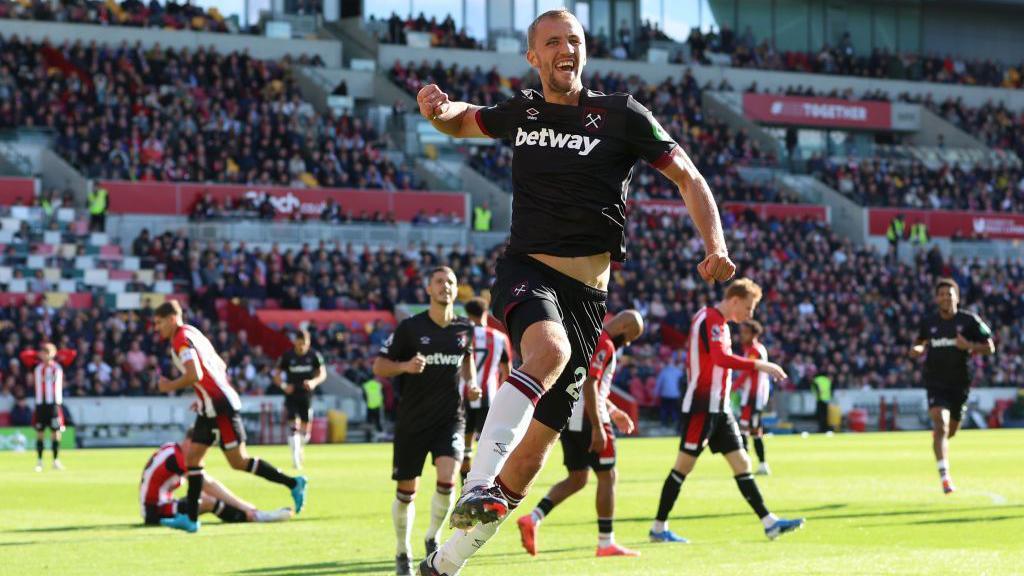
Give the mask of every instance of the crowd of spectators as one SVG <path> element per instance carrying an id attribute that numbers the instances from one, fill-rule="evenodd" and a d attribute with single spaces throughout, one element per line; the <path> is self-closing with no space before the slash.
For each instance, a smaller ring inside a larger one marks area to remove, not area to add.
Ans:
<path id="1" fill-rule="evenodd" d="M 1017 386 L 1024 378 L 1024 261 L 946 260 L 937 249 L 921 250 L 910 264 L 838 237 L 827 224 L 810 221 L 761 219 L 750 213 L 722 213 L 731 253 L 743 274 L 765 286 L 765 298 L 756 315 L 766 326 L 765 342 L 771 358 L 783 365 L 792 377 L 783 388 L 806 388 L 815 373 L 828 373 L 839 387 L 895 388 L 919 385 L 920 366 L 905 354 L 923 316 L 933 312 L 933 284 L 940 277 L 953 277 L 961 287 L 962 307 L 977 312 L 993 328 L 998 354 L 973 360 L 975 385 Z M 501 247 L 482 253 L 468 249 L 420 246 L 378 251 L 323 244 L 292 249 L 190 244 L 182 235 L 167 234 L 135 241 L 132 250 L 185 284 L 190 296 L 189 321 L 199 324 L 226 356 L 237 385 L 246 393 L 262 393 L 269 384 L 269 360 L 242 332 L 234 333 L 217 319 L 216 298 L 234 299 L 252 306 L 277 306 L 311 311 L 321 309 L 392 309 L 397 303 L 426 304 L 422 273 L 439 262 L 452 265 L 460 280 L 460 299 L 487 291 Z M 695 277 L 692 269 L 704 250 L 690 221 L 664 212 L 634 208 L 629 215 L 630 259 L 612 270 L 608 309 L 638 308 L 648 320 L 649 332 L 628 350 L 615 381 L 649 406 L 658 402 L 658 375 L 670 365 L 684 367 L 689 320 L 699 307 L 716 302 L 718 292 Z M 150 311 L 120 312 L 96 308 L 84 311 L 25 306 L 0 309 L 0 366 L 4 393 L 13 393 L 24 375 L 15 362 L 17 352 L 46 338 L 79 351 L 79 360 L 68 370 L 69 394 L 131 395 L 153 392 L 157 368 L 168 372 L 162 343 L 153 340 Z M 368 377 L 370 363 L 389 330 L 383 325 L 348 326 L 337 324 L 314 331 L 314 344 L 345 374 L 358 383 Z"/>
<path id="2" fill-rule="evenodd" d="M 873 206 L 890 206 L 929 209 L 964 210 L 1024 213 L 1024 172 L 1018 167 L 992 167 L 977 165 L 969 168 L 944 164 L 933 170 L 918 161 L 893 161 L 876 157 L 860 160 L 839 161 L 827 160 L 823 163 L 824 170 L 818 175 L 828 184 L 862 205 Z"/>
<path id="3" fill-rule="evenodd" d="M 156 46 L 67 43 L 57 46 L 9 37 L 0 40 L 0 127 L 46 128 L 56 134 L 54 145 L 57 152 L 90 178 L 150 181 L 213 182 L 301 187 L 334 187 L 404 189 L 416 187 L 411 171 L 389 157 L 386 140 L 361 118 L 329 112 L 319 114 L 302 98 L 291 74 L 292 66 L 321 65 L 318 57 L 262 61 L 243 53 L 220 54 L 203 48 L 177 51 Z"/>
<path id="4" fill-rule="evenodd" d="M 94 0 L 61 0 L 57 2 L 46 0 L 1 0 L 0 5 L 0 19 L 11 19 L 94 24 L 112 26 L 123 26 L 226 33 L 232 31 L 229 23 L 216 7 L 205 9 L 187 0 L 181 3 L 171 0 L 162 3 L 156 0 L 151 0 L 147 3 L 140 0 L 124 0 L 117 2 Z"/>
<path id="5" fill-rule="evenodd" d="M 405 19 L 394 13 L 386 20 L 377 20 L 375 16 L 371 15 L 367 23 L 370 30 L 375 32 L 379 41 L 386 44 L 406 44 L 408 32 L 422 32 L 431 34 L 431 46 L 436 47 L 472 49 L 481 50 L 485 48 L 483 44 L 467 34 L 465 28 L 458 29 L 451 15 L 447 14 L 443 20 L 438 21 L 436 16 L 432 16 L 428 19 L 422 12 L 414 19 L 411 15 Z"/>

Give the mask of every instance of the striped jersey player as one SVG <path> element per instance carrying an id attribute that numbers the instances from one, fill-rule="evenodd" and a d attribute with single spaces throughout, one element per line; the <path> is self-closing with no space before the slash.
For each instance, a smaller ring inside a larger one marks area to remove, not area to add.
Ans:
<path id="1" fill-rule="evenodd" d="M 615 544 L 613 528 L 616 476 L 615 470 L 616 458 L 615 438 L 611 425 L 613 421 L 619 430 L 627 434 L 632 432 L 634 424 L 625 412 L 616 408 L 609 398 L 616 365 L 616 354 L 643 333 L 643 317 L 635 310 L 627 310 L 619 313 L 606 323 L 591 358 L 581 397 L 577 400 L 567 426 L 560 436 L 568 477 L 553 486 L 532 512 L 517 521 L 523 546 L 530 555 L 537 555 L 537 534 L 542 521 L 560 503 L 586 486 L 590 470 L 594 471 L 598 481 L 596 506 L 598 519 L 598 545 L 595 554 L 600 557 L 619 556 L 640 556 L 639 552 Z"/>
<path id="2" fill-rule="evenodd" d="M 66 349 L 58 351 L 53 343 L 44 343 L 39 350 L 26 350 L 20 354 L 23 365 L 32 369 L 32 377 L 35 394 L 35 407 L 32 420 L 37 433 L 36 448 L 37 455 L 36 472 L 42 472 L 45 430 L 49 429 L 51 433 L 51 442 L 54 470 L 60 470 L 64 468 L 59 459 L 59 451 L 62 434 L 65 428 L 63 408 L 63 391 L 64 375 L 63 366 L 71 365 L 76 355 L 75 351 Z"/>
<path id="3" fill-rule="evenodd" d="M 753 437 L 753 442 L 759 463 L 757 475 L 769 475 L 770 470 L 766 460 L 763 433 L 762 414 L 767 404 L 770 394 L 770 379 L 766 371 L 744 370 L 738 373 L 736 385 L 741 394 L 740 430 L 743 436 L 744 450 L 748 445 L 748 438 Z M 763 331 L 762 325 L 755 320 L 749 320 L 740 324 L 740 338 L 745 357 L 749 359 L 767 361 L 768 355 L 765 346 L 758 340 Z"/>
<path id="4" fill-rule="evenodd" d="M 155 313 L 154 328 L 160 337 L 170 342 L 172 360 L 181 375 L 173 381 L 161 376 L 158 387 L 161 392 L 171 392 L 191 387 L 197 395 L 197 412 L 192 441 L 186 454 L 187 498 L 187 512 L 161 521 L 166 526 L 192 532 L 198 530 L 199 503 L 204 480 L 203 460 L 209 447 L 218 443 L 233 469 L 251 473 L 288 488 L 294 501 L 296 514 L 301 512 L 305 497 L 306 477 L 289 477 L 263 459 L 249 457 L 245 445 L 246 436 L 240 413 L 241 403 L 237 393 L 229 382 L 225 363 L 203 333 L 193 326 L 184 324 L 180 305 L 175 300 L 160 304 Z"/>
<path id="5" fill-rule="evenodd" d="M 702 308 L 694 315 L 689 334 L 689 377 L 682 408 L 682 436 L 676 462 L 663 486 L 656 518 L 650 532 L 651 540 L 657 542 L 687 542 L 669 530 L 667 520 L 687 474 L 691 472 L 699 455 L 706 446 L 714 453 L 722 453 L 732 469 L 740 492 L 763 523 L 766 536 L 772 539 L 803 526 L 804 519 L 788 520 L 779 518 L 767 510 L 751 471 L 751 462 L 742 442 L 736 421 L 732 414 L 729 399 L 732 370 L 755 370 L 780 379 L 787 378 L 782 368 L 766 360 L 745 358 L 732 354 L 732 342 L 728 322 L 745 322 L 750 320 L 762 294 L 761 288 L 748 278 L 733 281 L 726 290 L 724 298 L 715 306 Z"/>
<path id="6" fill-rule="evenodd" d="M 466 303 L 464 307 L 467 316 L 474 325 L 474 350 L 477 373 L 477 383 L 480 390 L 480 397 L 475 400 L 465 400 L 466 425 L 465 430 L 465 450 L 460 473 L 464 483 L 471 466 L 473 441 L 481 432 L 489 410 L 499 386 L 508 378 L 511 368 L 511 347 L 507 336 L 499 330 L 488 326 L 489 314 L 486 301 L 481 298 L 473 298 Z M 463 389 L 463 399 L 467 398 L 467 390 Z"/>
<path id="7" fill-rule="evenodd" d="M 189 429 L 183 442 L 179 443 L 171 442 L 161 445 L 151 456 L 144 467 L 140 482 L 139 493 L 140 512 L 146 525 L 159 525 L 161 520 L 174 518 L 178 514 L 187 514 L 188 504 L 187 499 L 175 499 L 174 492 L 180 487 L 186 468 L 185 455 L 190 449 L 194 429 Z M 238 497 L 212 477 L 206 476 L 199 506 L 199 513 L 213 513 L 225 522 L 270 522 L 290 519 L 292 515 L 291 509 L 287 508 L 271 511 L 261 511 Z"/>

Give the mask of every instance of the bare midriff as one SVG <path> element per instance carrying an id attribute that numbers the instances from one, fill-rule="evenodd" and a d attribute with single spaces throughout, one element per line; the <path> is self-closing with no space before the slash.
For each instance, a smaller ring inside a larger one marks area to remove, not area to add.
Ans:
<path id="1" fill-rule="evenodd" d="M 605 252 L 598 254 L 576 257 L 558 256 L 534 253 L 529 256 L 567 276 L 598 290 L 606 291 L 608 286 L 610 274 L 610 253 Z"/>

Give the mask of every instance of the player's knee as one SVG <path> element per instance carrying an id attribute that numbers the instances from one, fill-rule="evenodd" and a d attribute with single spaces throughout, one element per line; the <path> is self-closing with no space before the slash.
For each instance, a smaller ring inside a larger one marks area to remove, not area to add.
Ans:
<path id="1" fill-rule="evenodd" d="M 568 362 L 571 354 L 571 349 L 567 338 L 563 335 L 556 335 L 544 332 L 544 339 L 535 346 L 531 346 L 527 356 L 524 352 L 524 366 L 528 366 L 527 372 L 537 374 L 539 379 L 544 383 L 550 383 L 561 374 Z"/>
<path id="2" fill-rule="evenodd" d="M 617 473 L 615 469 L 613 469 L 597 472 L 596 474 L 599 486 L 609 486 L 614 487 L 617 480 Z"/>
<path id="3" fill-rule="evenodd" d="M 589 472 L 585 469 L 583 470 L 579 470 L 571 471 L 568 478 L 569 489 L 573 492 L 577 492 L 583 489 L 587 485 Z"/>

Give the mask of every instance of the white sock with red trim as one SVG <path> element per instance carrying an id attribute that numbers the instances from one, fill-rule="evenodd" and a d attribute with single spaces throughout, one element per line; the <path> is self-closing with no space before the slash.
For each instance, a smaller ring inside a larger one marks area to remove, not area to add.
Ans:
<path id="1" fill-rule="evenodd" d="M 508 379 L 498 390 L 494 397 L 478 441 L 478 450 L 464 484 L 464 490 L 478 486 L 490 486 L 501 469 L 508 456 L 524 435 L 531 419 L 537 402 L 543 393 L 543 389 L 534 378 L 518 370 L 512 370 Z"/>

